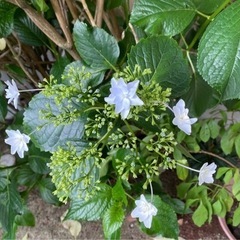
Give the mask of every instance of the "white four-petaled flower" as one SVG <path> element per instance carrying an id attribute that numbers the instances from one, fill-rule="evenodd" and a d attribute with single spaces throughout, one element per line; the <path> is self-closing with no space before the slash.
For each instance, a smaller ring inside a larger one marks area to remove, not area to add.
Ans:
<path id="1" fill-rule="evenodd" d="M 115 111 L 117 114 L 120 113 L 122 119 L 126 119 L 130 111 L 130 107 L 133 106 L 140 106 L 144 104 L 142 100 L 137 96 L 136 92 L 139 84 L 139 80 L 135 80 L 135 81 L 127 83 L 126 84 L 122 77 L 118 80 L 112 77 L 111 82 L 110 94 L 109 96 L 104 98 L 105 101 L 109 104 L 114 104 L 115 106 Z"/>
<path id="2" fill-rule="evenodd" d="M 172 122 L 175 125 L 181 130 L 187 134 L 190 135 L 191 133 L 191 125 L 194 124 L 197 120 L 197 118 L 189 118 L 188 113 L 189 111 L 186 107 L 185 109 L 185 104 L 184 100 L 180 99 L 175 106 L 171 109 L 175 116 Z"/>
<path id="3" fill-rule="evenodd" d="M 8 100 L 8 104 L 12 102 L 12 100 L 15 108 L 16 109 L 17 109 L 18 103 L 18 98 L 20 94 L 16 84 L 14 80 L 12 78 L 12 84 L 10 81 L 6 81 L 6 83 L 8 87 L 9 88 L 5 89 L 6 93 L 6 97 Z"/>
<path id="4" fill-rule="evenodd" d="M 139 221 L 143 223 L 146 228 L 151 228 L 152 221 L 152 217 L 157 215 L 157 208 L 152 204 L 146 200 L 143 194 L 141 194 L 140 199 L 141 200 L 136 200 L 135 203 L 138 206 L 132 211 L 131 216 L 134 218 L 139 218 Z"/>
<path id="5" fill-rule="evenodd" d="M 25 134 L 23 134 L 18 130 L 6 130 L 8 137 L 9 138 L 5 139 L 5 143 L 9 144 L 11 147 L 11 154 L 15 154 L 17 152 L 20 158 L 23 158 L 24 156 L 24 151 L 28 151 L 28 148 L 27 143 L 29 143 L 30 139 L 30 137 Z"/>
<path id="6" fill-rule="evenodd" d="M 208 163 L 204 163 L 200 170 L 199 171 L 199 175 L 198 179 L 199 181 L 199 185 L 201 185 L 205 182 L 206 183 L 213 183 L 214 181 L 213 176 L 212 176 L 216 171 L 217 165 L 215 163 L 211 163 L 209 166 Z"/>

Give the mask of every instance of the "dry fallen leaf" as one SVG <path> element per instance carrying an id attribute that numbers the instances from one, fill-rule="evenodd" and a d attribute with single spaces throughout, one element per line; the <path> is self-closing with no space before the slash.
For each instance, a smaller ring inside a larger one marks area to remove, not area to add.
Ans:
<path id="1" fill-rule="evenodd" d="M 67 212 L 66 212 L 62 215 L 61 220 L 62 224 L 64 228 L 69 230 L 70 234 L 76 239 L 76 238 L 79 234 L 81 231 L 81 223 L 77 221 L 73 220 L 64 220 L 64 216 L 65 217 Z"/>
<path id="2" fill-rule="evenodd" d="M 0 51 L 5 49 L 6 47 L 6 40 L 4 38 L 0 38 Z"/>

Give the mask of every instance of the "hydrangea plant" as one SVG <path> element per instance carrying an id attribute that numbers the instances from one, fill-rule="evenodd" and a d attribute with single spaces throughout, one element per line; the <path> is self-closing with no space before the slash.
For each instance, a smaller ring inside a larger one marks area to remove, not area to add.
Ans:
<path id="1" fill-rule="evenodd" d="M 4 143 L 10 145 L 11 153 L 19 156 L 16 165 L 0 168 L 0 221 L 5 233 L 5 238 L 14 238 L 16 226 L 29 214 L 22 197 L 23 193 L 18 191 L 16 185 L 23 185 L 30 189 L 35 185 L 45 200 L 56 205 L 70 203 L 65 219 L 94 221 L 101 219 L 105 239 L 119 239 L 121 235 L 121 227 L 125 217 L 129 214 L 138 220 L 143 231 L 152 236 L 160 235 L 164 237 L 177 239 L 179 234 L 177 213 L 191 212 L 190 208 L 194 207 L 192 214 L 195 224 L 200 226 L 211 219 L 213 214 L 224 216 L 231 208 L 234 200 L 240 200 L 240 179 L 239 170 L 231 159 L 224 158 L 229 154 L 240 156 L 240 139 L 237 135 L 239 123 L 226 128 L 224 116 L 218 120 L 214 118 L 203 119 L 202 114 L 208 109 L 221 102 L 227 105 L 233 102 L 238 110 L 239 88 L 239 65 L 238 50 L 239 35 L 237 31 L 239 1 L 221 0 L 201 3 L 196 0 L 167 1 L 159 0 L 136 0 L 131 9 L 128 1 L 103 1 L 90 2 L 76 1 L 67 4 L 69 19 L 64 14 L 56 15 L 61 31 L 56 31 L 50 23 L 49 10 L 62 11 L 57 0 L 47 4 L 44 0 L 27 2 L 21 0 L 5 0 L 0 3 L 0 13 L 7 10 L 9 14 L 7 18 L 0 20 L 0 31 L 10 51 L 16 58 L 24 77 L 17 73 L 12 80 L 5 80 L 4 105 L 13 105 L 15 111 L 24 108 L 20 97 L 25 93 L 32 94 L 24 109 L 22 123 L 5 126 L 7 136 Z M 11 45 L 12 35 L 21 43 L 32 46 L 31 51 L 47 49 L 42 59 L 52 52 L 54 64 L 44 72 L 41 65 L 34 76 L 34 67 L 29 72 Z M 162 187 L 161 174 L 167 171 L 175 173 L 181 182 L 177 187 L 177 199 L 168 195 Z M 234 181 L 231 195 L 221 183 L 229 183 L 233 177 Z M 25 23 L 34 34 L 31 38 L 21 27 L 20 23 Z M 233 218 L 234 225 L 239 224 L 239 206 Z M 82 19 L 77 14 L 81 7 L 84 11 L 86 16 Z M 7 106 L 1 113 L 5 118 Z M 30 80 L 31 84 L 24 82 L 25 77 Z M 65 27 L 70 18 L 72 23 Z"/>

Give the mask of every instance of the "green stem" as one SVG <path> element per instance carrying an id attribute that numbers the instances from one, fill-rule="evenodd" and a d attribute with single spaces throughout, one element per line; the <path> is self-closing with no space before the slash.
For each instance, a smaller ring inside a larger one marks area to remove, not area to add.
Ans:
<path id="1" fill-rule="evenodd" d="M 28 92 L 41 91 L 45 89 L 27 89 L 25 90 L 19 90 L 19 93 L 24 92 Z"/>
<path id="2" fill-rule="evenodd" d="M 184 168 L 188 169 L 192 171 L 198 172 L 199 174 L 200 171 L 187 166 L 179 163 L 177 161 L 176 164 Z"/>
<path id="3" fill-rule="evenodd" d="M 128 197 L 134 201 L 136 200 L 130 195 L 126 192 L 125 193 Z"/>
<path id="4" fill-rule="evenodd" d="M 192 49 L 195 44 L 200 37 L 203 33 L 210 22 L 214 19 L 216 15 L 222 11 L 229 3 L 232 0 L 225 0 L 211 16 L 207 18 L 205 22 L 202 25 L 194 37 L 187 50 L 188 50 Z M 197 13 L 199 13 L 198 10 Z"/>

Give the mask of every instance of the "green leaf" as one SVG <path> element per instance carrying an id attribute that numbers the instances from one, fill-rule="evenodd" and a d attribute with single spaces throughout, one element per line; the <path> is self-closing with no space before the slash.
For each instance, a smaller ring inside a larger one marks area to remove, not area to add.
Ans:
<path id="1" fill-rule="evenodd" d="M 204 122 L 200 130 L 199 135 L 199 136 L 201 140 L 202 141 L 206 143 L 210 138 L 210 130 L 207 122 Z"/>
<path id="2" fill-rule="evenodd" d="M 240 45 L 240 33 L 236 27 L 236 26 L 240 25 L 240 20 L 239 16 L 240 12 L 240 2 L 238 1 L 233 3 L 220 13 L 217 16 L 209 25 L 202 37 L 199 45 L 198 62 L 198 68 L 200 73 L 207 82 L 212 87 L 221 93 L 223 100 L 238 98 L 240 98 L 240 61 L 239 57 Z"/>
<path id="3" fill-rule="evenodd" d="M 39 191 L 42 198 L 45 202 L 56 205 L 59 205 L 60 203 L 58 199 L 55 195 L 53 195 L 54 190 L 56 189 L 54 185 L 51 180 L 51 178 L 44 178 L 39 181 L 37 186 L 38 186 Z"/>
<path id="4" fill-rule="evenodd" d="M 31 139 L 37 147 L 38 147 L 43 151 L 52 151 L 56 150 L 60 146 L 65 146 L 67 142 L 75 141 L 82 138 L 84 131 L 84 126 L 86 119 L 84 116 L 79 117 L 76 121 L 68 124 L 63 122 L 61 125 L 55 126 L 50 119 L 43 119 L 42 111 L 46 111 L 49 112 L 49 107 L 55 116 L 59 114 L 61 110 L 57 107 L 53 98 L 49 98 L 40 93 L 34 96 L 29 104 L 29 108 L 25 110 L 24 115 L 24 124 L 28 132 L 31 133 Z M 63 102 L 61 106 L 63 109 L 66 103 Z"/>
<path id="5" fill-rule="evenodd" d="M 229 131 L 225 131 L 221 139 L 221 140 L 220 144 L 222 149 L 224 153 L 225 154 L 227 155 L 231 153 L 233 149 L 235 137 L 233 137 L 231 133 Z"/>
<path id="6" fill-rule="evenodd" d="M 46 0 L 31 0 L 32 3 L 37 10 L 42 12 L 46 12 L 49 8 L 45 1 Z"/>
<path id="7" fill-rule="evenodd" d="M 96 191 L 96 194 L 88 200 L 82 199 L 73 199 L 70 203 L 70 207 L 67 214 L 65 218 L 67 219 L 78 220 L 94 221 L 98 220 L 102 217 L 106 210 L 110 202 L 111 197 L 112 195 L 112 191 L 111 187 L 105 184 L 100 185 L 100 190 Z"/>
<path id="8" fill-rule="evenodd" d="M 183 56 L 182 52 L 176 41 L 168 37 L 162 36 L 153 36 L 146 39 L 142 40 L 135 46 L 130 51 L 128 59 L 128 63 L 132 71 L 133 71 L 136 64 L 140 66 L 142 70 L 150 68 L 152 73 L 144 75 L 140 80 L 144 82 L 154 81 L 158 82 L 162 87 L 167 88 L 172 88 L 172 96 L 176 97 L 181 95 L 189 89 L 190 77 L 188 67 L 186 60 Z"/>
<path id="9" fill-rule="evenodd" d="M 211 108 L 216 105 L 219 101 L 219 97 L 217 93 L 213 88 L 209 86 L 205 80 L 200 76 L 198 72 L 196 72 L 196 79 L 193 79 L 191 82 L 189 91 L 184 96 L 184 98 L 188 104 L 189 111 L 192 115 L 196 116 L 200 116 L 207 110 L 205 109 Z M 192 62 L 195 63 L 195 61 Z"/>
<path id="10" fill-rule="evenodd" d="M 73 31 L 73 37 L 75 44 L 76 48 L 84 62 L 93 69 L 103 70 L 112 69 L 116 63 L 119 56 L 119 48 L 117 42 L 114 37 L 110 35 L 102 29 L 98 28 L 90 28 L 84 23 L 79 22 L 81 21 L 76 21 Z"/>
<path id="11" fill-rule="evenodd" d="M 15 221 L 17 225 L 22 226 L 31 226 L 31 227 L 35 226 L 35 218 L 32 212 L 25 206 L 23 209 L 23 213 L 21 215 L 17 215 Z"/>
<path id="12" fill-rule="evenodd" d="M 23 11 L 19 9 L 15 15 L 14 24 L 14 30 L 17 34 L 20 41 L 25 44 L 27 45 L 34 46 L 42 46 L 46 44 L 48 40 L 46 36 L 43 33 L 31 20 Z"/>
<path id="13" fill-rule="evenodd" d="M 208 217 L 208 211 L 207 209 L 202 202 L 203 201 L 200 201 L 200 205 L 198 207 L 194 212 L 192 216 L 192 217 L 194 224 L 195 224 L 199 227 L 200 227 L 207 221 Z"/>
<path id="14" fill-rule="evenodd" d="M 220 127 L 215 119 L 211 119 L 208 123 L 208 124 L 210 131 L 211 138 L 213 139 L 217 138 L 220 132 Z"/>
<path id="15" fill-rule="evenodd" d="M 223 210 L 222 204 L 220 200 L 217 200 L 217 201 L 213 203 L 213 206 L 212 204 L 214 214 L 219 216 L 222 217 L 223 217 L 222 214 L 222 208 Z"/>
<path id="16" fill-rule="evenodd" d="M 126 194 L 123 187 L 120 179 L 118 179 L 116 184 L 115 185 L 112 190 L 112 200 L 117 202 L 121 202 L 125 204 L 127 207 L 127 199 Z"/>
<path id="17" fill-rule="evenodd" d="M 21 214 L 23 206 L 22 205 L 22 201 L 19 193 L 16 187 L 12 183 L 7 186 L 7 188 L 3 191 L 5 192 L 0 192 L 0 222 L 2 227 L 4 231 L 8 232 L 12 232 L 14 229 L 14 224 L 15 218 L 17 214 Z"/>
<path id="18" fill-rule="evenodd" d="M 177 195 L 180 199 L 184 199 L 187 194 L 188 190 L 191 188 L 192 184 L 193 183 L 188 183 L 182 182 L 184 183 L 180 183 L 177 187 Z"/>
<path id="19" fill-rule="evenodd" d="M 188 169 L 185 168 L 181 166 L 177 165 L 176 168 L 178 178 L 183 181 L 186 180 L 187 177 L 189 172 Z M 187 163 L 188 163 L 186 159 L 184 159 L 176 161 L 179 162 L 183 165 L 187 165 Z"/>
<path id="20" fill-rule="evenodd" d="M 188 149 L 191 151 L 196 152 L 200 151 L 200 147 L 196 139 L 197 138 L 195 138 L 191 136 L 186 136 L 184 140 L 184 141 L 187 145 Z"/>
<path id="21" fill-rule="evenodd" d="M 124 211 L 121 205 L 122 204 L 113 204 L 106 210 L 103 216 L 103 222 L 102 220 L 104 234 L 105 238 L 110 238 L 115 232 L 119 230 L 122 225 L 124 218 Z"/>
<path id="22" fill-rule="evenodd" d="M 50 74 L 54 76 L 54 78 L 58 80 L 59 83 L 62 82 L 61 76 L 64 71 L 65 67 L 69 64 L 70 64 L 70 60 L 65 56 L 66 57 L 61 57 L 58 59 L 57 60 L 53 65 L 51 69 Z"/>
<path id="23" fill-rule="evenodd" d="M 0 122 L 5 122 L 5 118 L 7 113 L 7 108 L 8 104 L 7 106 L 7 101 L 5 97 L 1 96 L 0 97 L 0 104 L 1 102 L 0 107 Z"/>
<path id="24" fill-rule="evenodd" d="M 17 183 L 20 185 L 27 186 L 33 186 L 38 180 L 39 182 L 40 176 L 41 178 L 40 174 L 34 173 L 32 170 L 29 166 L 30 165 L 22 165 L 21 167 L 17 168 L 14 172 L 14 176 L 16 176 Z"/>
<path id="25" fill-rule="evenodd" d="M 0 17 L 1 15 L 0 22 L 0 38 L 7 37 L 13 31 L 14 19 L 14 15 L 15 11 L 17 8 L 15 5 L 8 3 L 4 1 L 0 1 Z"/>
<path id="26" fill-rule="evenodd" d="M 195 7 L 190 1 L 182 0 L 150 0 L 152 1 L 144 0 L 139 0 L 135 2 L 130 20 L 130 22 L 136 25 L 144 28 L 147 33 L 152 34 L 160 33 L 164 35 L 173 36 L 183 31 L 191 22 L 195 15 Z"/>
<path id="27" fill-rule="evenodd" d="M 29 151 L 28 162 L 29 160 L 29 165 L 33 172 L 41 174 L 48 174 L 50 171 L 49 167 L 47 165 L 50 161 L 50 154 L 46 152 L 42 152 L 32 144 L 30 147 Z"/>
<path id="28" fill-rule="evenodd" d="M 233 218 L 233 226 L 238 226 L 240 223 L 240 204 L 237 209 L 234 211 Z"/>
<path id="29" fill-rule="evenodd" d="M 176 214 L 171 207 L 159 198 L 159 196 L 153 196 L 153 200 L 152 204 L 156 207 L 158 211 L 156 216 L 153 216 L 151 228 L 149 229 L 145 228 L 142 223 L 141 225 L 141 229 L 146 233 L 149 235 L 161 235 L 162 237 L 169 238 L 178 239 L 179 232 L 179 228 Z M 150 203 L 151 200 L 151 196 L 147 195 L 146 198 Z"/>
<path id="30" fill-rule="evenodd" d="M 236 138 L 234 143 L 236 152 L 239 158 L 240 158 L 240 136 L 239 134 Z"/>

